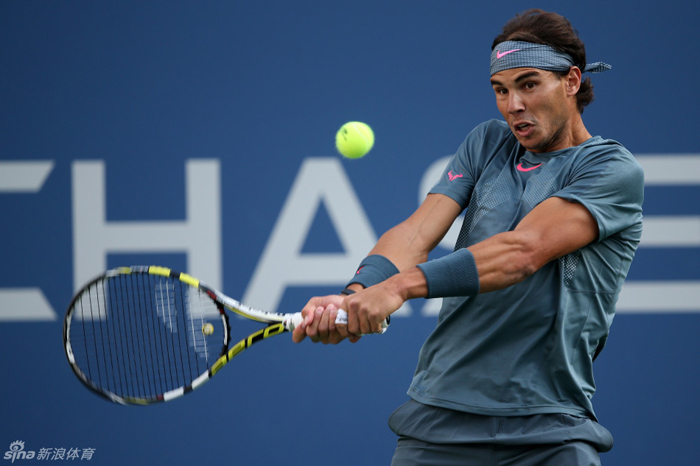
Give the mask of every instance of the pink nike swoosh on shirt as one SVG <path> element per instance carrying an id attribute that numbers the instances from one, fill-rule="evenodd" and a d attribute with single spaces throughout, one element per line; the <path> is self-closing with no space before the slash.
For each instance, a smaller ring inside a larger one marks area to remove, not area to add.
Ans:
<path id="1" fill-rule="evenodd" d="M 543 164 L 541 163 L 535 166 L 528 168 L 524 168 L 522 167 L 522 163 L 519 163 L 516 168 L 520 171 L 523 172 L 528 172 L 537 168 L 541 166 Z"/>
<path id="2" fill-rule="evenodd" d="M 516 49 L 508 51 L 501 53 L 501 52 L 497 50 L 497 59 L 499 59 L 503 57 L 504 56 L 517 51 L 519 51 L 522 49 Z"/>

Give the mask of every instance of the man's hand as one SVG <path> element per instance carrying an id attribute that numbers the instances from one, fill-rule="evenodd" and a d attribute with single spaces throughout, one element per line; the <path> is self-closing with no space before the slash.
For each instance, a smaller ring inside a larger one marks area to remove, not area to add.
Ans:
<path id="1" fill-rule="evenodd" d="M 405 299 L 393 289 L 389 284 L 393 280 L 390 278 L 384 282 L 362 290 L 345 298 L 342 309 L 346 311 L 348 315 L 348 322 L 346 331 L 351 335 L 362 335 L 382 332 L 382 322 L 395 311 L 400 308 Z"/>
<path id="2" fill-rule="evenodd" d="M 339 295 L 327 295 L 329 296 L 317 297 L 312 298 L 301 311 L 304 319 L 301 325 L 296 328 L 291 335 L 294 342 L 298 343 L 304 340 L 307 336 L 315 343 L 320 342 L 324 344 L 337 344 L 348 337 L 353 343 L 359 340 L 359 336 L 349 334 L 346 325 L 336 325 L 335 320 L 337 316 L 338 310 L 342 308 L 343 303 L 346 297 Z"/>

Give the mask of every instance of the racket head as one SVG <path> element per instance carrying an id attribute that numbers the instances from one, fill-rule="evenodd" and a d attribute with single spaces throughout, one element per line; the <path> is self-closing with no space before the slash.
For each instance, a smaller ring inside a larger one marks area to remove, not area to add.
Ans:
<path id="1" fill-rule="evenodd" d="M 83 287 L 71 301 L 65 316 L 63 334 L 65 352 L 73 372 L 91 390 L 115 403 L 143 405 L 170 400 L 190 391 L 208 380 L 213 366 L 226 355 L 230 341 L 230 324 L 223 305 L 217 301 L 211 292 L 192 277 L 160 267 L 137 266 L 113 269 L 96 278 Z"/>

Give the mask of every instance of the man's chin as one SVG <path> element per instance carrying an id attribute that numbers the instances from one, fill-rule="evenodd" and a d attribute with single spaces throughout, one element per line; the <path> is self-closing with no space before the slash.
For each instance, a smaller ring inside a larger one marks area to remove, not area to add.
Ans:
<path id="1" fill-rule="evenodd" d="M 527 151 L 534 152 L 539 152 L 539 145 L 529 137 L 522 138 L 517 135 L 516 134 L 516 138 L 522 147 L 524 147 Z"/>

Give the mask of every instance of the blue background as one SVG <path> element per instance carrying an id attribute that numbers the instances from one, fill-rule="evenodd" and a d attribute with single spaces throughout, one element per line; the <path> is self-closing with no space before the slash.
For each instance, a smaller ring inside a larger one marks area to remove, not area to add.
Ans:
<path id="1" fill-rule="evenodd" d="M 700 99 L 694 82 L 700 71 L 696 21 L 700 13 L 698 2 L 605 1 L 540 3 L 391 0 L 337 2 L 301 0 L 297 1 L 116 2 L 46 1 L 0 3 L 0 160 L 54 160 L 54 169 L 37 195 L 0 193 L 0 287 L 39 287 L 59 316 L 54 322 L 0 322 L 1 367 L 0 400 L 0 453 L 19 438 L 29 451 L 45 447 L 95 447 L 95 464 L 389 464 L 396 441 L 385 420 L 405 398 L 420 346 L 436 319 L 417 314 L 397 320 L 386 335 L 336 347 L 294 345 L 285 337 L 273 339 L 241 356 L 202 389 L 175 402 L 144 408 L 127 408 L 109 404 L 86 391 L 72 375 L 61 347 L 61 316 L 73 293 L 71 201 L 71 162 L 98 159 L 106 161 L 108 221 L 184 219 L 184 166 L 187 159 L 212 158 L 221 160 L 223 290 L 233 297 L 243 296 L 300 166 L 309 157 L 337 158 L 333 136 L 342 123 L 355 119 L 371 124 L 378 139 L 366 159 L 341 162 L 377 234 L 407 217 L 417 206 L 418 184 L 431 162 L 454 152 L 468 132 L 484 119 L 499 117 L 488 80 L 488 58 L 493 38 L 512 15 L 532 5 L 567 15 L 586 42 L 589 60 L 612 63 L 612 72 L 593 76 L 597 99 L 583 114 L 589 132 L 621 141 L 634 154 L 697 154 Z M 617 316 L 608 345 L 595 365 L 598 390 L 593 402 L 602 424 L 612 431 L 617 444 L 602 460 L 608 465 L 697 465 L 699 314 L 657 312 Z M 640 249 L 629 280 L 700 280 L 699 248 Z M 645 215 L 699 215 L 700 187 L 648 188 Z M 307 252 L 333 252 L 340 247 L 327 215 L 321 209 L 305 247 Z M 310 294 L 338 290 L 323 286 L 288 288 L 278 310 L 289 313 L 300 309 Z M 157 257 L 173 268 L 186 269 L 186 258 L 177 255 Z M 120 265 L 122 257 L 110 256 L 109 265 Z"/>

